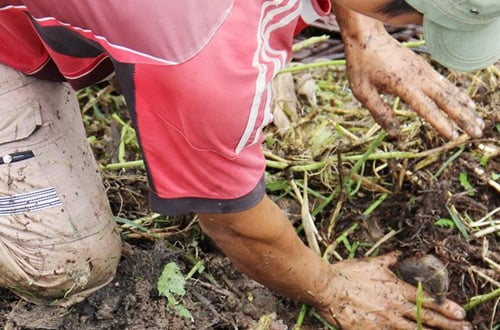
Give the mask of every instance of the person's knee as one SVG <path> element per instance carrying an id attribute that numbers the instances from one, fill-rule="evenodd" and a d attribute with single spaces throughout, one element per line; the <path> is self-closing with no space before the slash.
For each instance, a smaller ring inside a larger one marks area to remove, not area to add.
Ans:
<path id="1" fill-rule="evenodd" d="M 121 253 L 121 240 L 114 226 L 107 226 L 102 231 L 75 241 L 71 241 L 57 244 L 25 244 L 21 246 L 4 240 L 0 241 L 0 272 L 3 276 L 0 280 L 0 286 L 8 288 L 21 297 L 31 302 L 46 304 L 63 303 L 69 301 L 75 302 L 82 299 L 99 288 L 110 282 L 114 277 Z"/>
<path id="2" fill-rule="evenodd" d="M 25 78 L 13 70 L 0 65 L 0 73 L 3 79 L 0 94 L 0 117 L 3 121 L 0 125 L 0 286 L 7 287 L 28 300 L 36 302 L 51 302 L 55 299 L 67 297 L 82 297 L 111 281 L 118 263 L 121 249 L 120 239 L 92 152 L 85 136 L 76 98 L 67 85 Z"/>

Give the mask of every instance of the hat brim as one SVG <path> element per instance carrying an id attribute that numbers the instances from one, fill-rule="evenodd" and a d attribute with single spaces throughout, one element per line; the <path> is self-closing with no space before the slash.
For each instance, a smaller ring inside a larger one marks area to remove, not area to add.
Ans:
<path id="1" fill-rule="evenodd" d="M 452 30 L 437 24 L 429 19 L 426 19 L 424 14 L 424 34 L 427 45 L 434 59 L 449 68 L 460 71 L 471 71 L 484 68 L 490 66 L 500 59 L 500 18 L 490 24 L 473 31 L 464 31 Z"/>

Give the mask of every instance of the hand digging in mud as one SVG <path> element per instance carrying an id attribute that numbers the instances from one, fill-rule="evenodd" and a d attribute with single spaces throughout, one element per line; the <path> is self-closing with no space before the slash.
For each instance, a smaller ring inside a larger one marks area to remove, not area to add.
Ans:
<path id="1" fill-rule="evenodd" d="M 398 278 L 390 269 L 398 260 L 398 253 L 393 253 L 374 258 L 345 260 L 332 265 L 320 258 L 305 246 L 284 214 L 269 198 L 265 197 L 254 209 L 232 214 L 199 214 L 202 228 L 217 244 L 232 261 L 237 268 L 252 278 L 272 289 L 288 297 L 314 306 L 328 322 L 340 329 L 414 329 L 416 325 L 416 307 L 417 291 L 414 286 Z M 451 330 L 462 329 L 471 329 L 470 323 L 464 321 L 465 311 L 457 304 L 444 298 L 440 305 L 428 294 L 424 295 L 422 319 L 425 326 Z"/>

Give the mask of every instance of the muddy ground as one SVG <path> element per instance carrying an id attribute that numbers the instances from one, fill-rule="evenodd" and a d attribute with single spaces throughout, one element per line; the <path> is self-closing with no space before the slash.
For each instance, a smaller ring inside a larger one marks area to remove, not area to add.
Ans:
<path id="1" fill-rule="evenodd" d="M 6 329 L 234 329 L 293 329 L 302 309 L 301 305 L 276 295 L 237 271 L 208 238 L 201 233 L 191 214 L 183 217 L 169 218 L 147 224 L 149 232 L 132 229 L 120 223 L 124 240 L 123 256 L 115 279 L 109 285 L 86 300 L 67 309 L 37 306 L 24 302 L 5 290 L 0 290 L 0 326 Z M 375 194 L 366 193 L 358 198 L 344 199 L 341 221 L 336 224 L 335 232 L 341 234 L 354 223 L 360 223 L 359 229 L 348 236 L 360 243 L 354 257 L 361 257 L 370 247 L 362 243 L 372 242 L 392 230 L 398 233 L 380 246 L 379 254 L 397 249 L 405 255 L 434 254 L 446 264 L 450 274 L 449 298 L 463 305 L 472 297 L 488 293 L 498 288 L 479 274 L 485 275 L 498 283 L 499 277 L 484 260 L 484 252 L 498 264 L 500 260 L 498 236 L 492 235 L 465 240 L 456 228 L 435 225 L 437 220 L 450 217 L 447 205 L 454 205 L 459 213 L 465 212 L 475 220 L 500 207 L 499 193 L 479 176 L 470 176 L 469 180 L 474 189 L 474 194 L 464 193 L 464 187 L 457 178 L 464 171 L 471 173 L 476 161 L 472 151 L 479 141 L 473 141 L 465 145 L 464 152 L 445 169 L 439 180 L 429 179 L 429 173 L 435 173 L 456 149 L 451 150 L 423 172 L 415 172 L 415 181 L 408 180 L 377 208 L 369 218 L 362 216 L 361 212 L 374 202 Z M 129 170 L 125 172 L 104 171 L 103 175 L 114 213 L 122 218 L 135 219 L 148 216 L 150 212 L 144 197 L 147 191 L 144 172 L 140 170 Z M 167 307 L 167 299 L 158 294 L 157 281 L 165 265 L 174 261 L 185 276 L 201 261 L 204 271 L 194 273 L 186 284 L 186 294 L 179 300 L 191 313 L 193 319 L 183 318 Z M 482 114 L 488 124 L 483 140 L 498 145 L 500 119 L 498 113 L 500 106 L 500 90 L 486 90 L 475 98 L 485 108 Z M 470 310 L 467 317 L 479 329 L 499 329 L 498 297 Z M 315 217 L 321 235 L 326 236 L 328 221 L 333 211 L 334 202 Z M 274 196 L 294 220 L 299 212 L 297 203 L 290 198 Z M 324 329 L 324 325 L 307 310 L 301 329 Z M 489 160 L 485 168 L 488 173 L 500 173 L 500 163 L 497 157 Z M 423 138 L 429 148 L 441 145 L 442 141 Z M 103 153 L 103 145 L 94 144 L 97 156 Z M 346 249 L 338 249 L 339 255 L 345 258 L 350 254 Z"/>
<path id="2" fill-rule="evenodd" d="M 239 272 L 230 263 L 217 249 L 208 238 L 202 236 L 196 226 L 190 223 L 189 216 L 175 221 L 180 230 L 188 228 L 185 232 L 173 235 L 165 240 L 127 239 L 117 275 L 113 282 L 87 300 L 68 309 L 36 306 L 22 301 L 6 291 L 0 291 L 0 325 L 5 329 L 216 329 L 293 329 L 301 309 L 300 305 L 276 295 Z M 425 191 L 406 191 L 396 194 L 386 201 L 370 219 L 372 224 L 377 218 L 384 228 L 404 229 L 384 245 L 380 252 L 398 249 L 409 255 L 421 253 L 433 253 L 446 263 L 450 274 L 450 284 L 449 297 L 462 304 L 466 303 L 470 297 L 491 291 L 492 286 L 476 276 L 468 276 L 471 266 L 484 270 L 488 268 L 481 256 L 483 241 L 478 240 L 467 243 L 454 230 L 437 228 L 434 223 L 439 216 L 446 213 L 443 206 L 448 198 L 446 192 L 453 189 L 454 181 L 445 181 Z M 193 316 L 192 321 L 180 317 L 166 308 L 168 300 L 159 296 L 156 285 L 164 265 L 173 261 L 180 266 L 183 274 L 187 274 L 198 260 L 202 260 L 205 268 L 203 272 L 195 275 L 186 285 L 186 294 L 181 301 Z M 477 199 L 462 198 L 462 207 L 482 212 L 499 207 L 498 196 L 487 187 L 477 193 Z M 475 323 L 477 329 L 490 329 L 495 301 L 490 301 L 468 312 L 468 319 Z M 347 227 L 355 221 L 360 221 L 359 209 L 364 209 L 367 205 L 359 201 L 348 205 L 340 227 Z M 307 315 L 301 329 L 327 329 L 311 315 Z M 498 242 L 489 241 L 489 250 L 498 252 Z M 372 231 L 362 230 L 355 235 L 365 236 Z M 360 248 L 357 253 L 360 257 L 366 249 Z M 496 314 L 494 323 L 500 322 L 500 316 Z M 361 237 L 360 241 L 366 241 L 367 237 Z M 270 326 L 259 328 L 263 323 Z M 458 169 L 457 165 L 449 174 Z M 499 276 L 490 272 L 491 277 Z M 368 228 L 369 223 L 362 221 Z"/>

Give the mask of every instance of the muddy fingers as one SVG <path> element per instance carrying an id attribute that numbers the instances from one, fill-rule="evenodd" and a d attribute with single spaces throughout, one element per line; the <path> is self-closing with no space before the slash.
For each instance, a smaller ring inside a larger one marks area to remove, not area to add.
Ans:
<path id="1" fill-rule="evenodd" d="M 434 311 L 435 310 L 425 308 L 418 314 L 417 309 L 414 305 L 406 315 L 410 319 L 414 320 L 416 322 L 417 319 L 420 319 L 423 325 L 433 328 L 446 329 L 472 329 L 472 325 L 470 323 L 459 320 L 455 320 L 445 317 L 444 315 Z"/>
<path id="2" fill-rule="evenodd" d="M 399 121 L 391 108 L 380 96 L 377 89 L 374 86 L 370 86 L 370 82 L 365 81 L 358 87 L 356 87 L 356 98 L 368 109 L 375 120 L 390 136 L 395 136 L 399 133 L 400 127 Z"/>
<path id="3" fill-rule="evenodd" d="M 455 86 L 445 78 L 445 79 L 436 82 L 437 87 L 427 91 L 427 95 L 441 108 L 456 125 L 462 129 L 473 138 L 478 138 L 482 136 L 482 130 L 484 129 L 485 125 L 484 121 L 479 116 L 475 110 L 475 104 L 468 96 L 461 92 L 459 92 Z"/>

